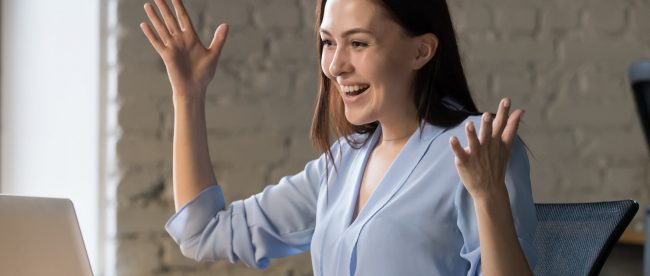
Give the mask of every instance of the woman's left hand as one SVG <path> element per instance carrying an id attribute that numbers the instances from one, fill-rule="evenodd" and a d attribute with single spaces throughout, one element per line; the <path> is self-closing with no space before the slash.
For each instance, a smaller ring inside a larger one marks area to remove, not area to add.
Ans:
<path id="1" fill-rule="evenodd" d="M 477 137 L 476 128 L 471 121 L 466 124 L 466 133 L 469 146 L 464 148 L 460 144 L 458 138 L 454 136 L 450 139 L 450 144 L 455 156 L 455 164 L 461 179 L 474 200 L 488 198 L 494 195 L 503 195 L 503 192 L 507 192 L 505 186 L 505 174 L 507 167 L 509 154 L 517 131 L 520 120 L 524 113 L 524 109 L 518 109 L 509 114 L 510 100 L 504 97 L 500 102 L 496 116 L 493 121 L 491 114 L 487 112 L 482 115 L 480 133 Z"/>

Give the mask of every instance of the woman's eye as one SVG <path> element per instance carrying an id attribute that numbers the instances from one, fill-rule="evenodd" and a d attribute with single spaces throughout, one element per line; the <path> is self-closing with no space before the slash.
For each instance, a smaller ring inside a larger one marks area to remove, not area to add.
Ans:
<path id="1" fill-rule="evenodd" d="M 321 41 L 322 45 L 325 45 L 323 46 L 328 47 L 332 45 L 331 41 L 329 40 L 323 40 Z"/>
<path id="2" fill-rule="evenodd" d="M 362 47 L 366 47 L 368 44 L 363 42 L 357 41 L 353 41 L 352 44 L 353 47 L 358 48 Z"/>

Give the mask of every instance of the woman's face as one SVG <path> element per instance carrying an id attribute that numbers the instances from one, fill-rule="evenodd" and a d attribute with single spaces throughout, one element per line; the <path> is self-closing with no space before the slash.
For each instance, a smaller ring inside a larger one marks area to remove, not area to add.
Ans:
<path id="1" fill-rule="evenodd" d="M 330 0 L 325 4 L 323 19 L 320 28 L 320 34 L 324 45 L 321 58 L 322 71 L 331 81 L 332 92 L 337 92 L 342 98 L 345 108 L 345 116 L 351 124 L 360 125 L 402 116 L 406 114 L 415 114 L 416 107 L 412 99 L 411 87 L 416 71 L 412 68 L 411 61 L 417 51 L 412 41 L 401 26 L 389 18 L 383 7 L 371 0 Z"/>

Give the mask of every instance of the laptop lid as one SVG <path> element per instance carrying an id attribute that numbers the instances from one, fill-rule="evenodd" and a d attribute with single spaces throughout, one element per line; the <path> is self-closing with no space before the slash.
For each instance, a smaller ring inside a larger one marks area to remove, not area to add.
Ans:
<path id="1" fill-rule="evenodd" d="M 62 275 L 92 275 L 91 269 L 72 202 L 69 199 L 0 195 L 0 275 L 50 275 L 55 276 Z"/>

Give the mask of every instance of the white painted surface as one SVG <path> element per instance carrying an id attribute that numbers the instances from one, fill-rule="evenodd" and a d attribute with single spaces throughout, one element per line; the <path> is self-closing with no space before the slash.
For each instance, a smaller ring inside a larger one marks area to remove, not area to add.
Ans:
<path id="1" fill-rule="evenodd" d="M 3 193 L 26 195 L 70 198 L 74 203 L 93 268 L 97 271 L 99 246 L 98 224 L 100 219 L 98 194 L 99 186 L 99 50 L 99 0 L 70 0 L 54 1 L 32 0 L 2 0 L 2 92 L 1 119 L 1 188 Z"/>

